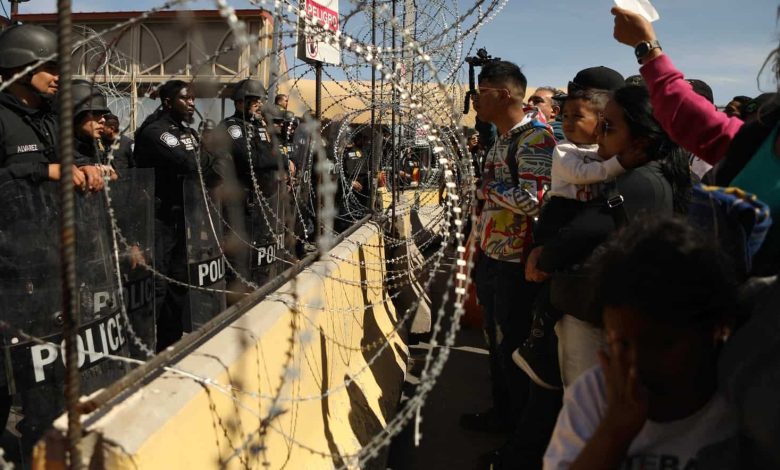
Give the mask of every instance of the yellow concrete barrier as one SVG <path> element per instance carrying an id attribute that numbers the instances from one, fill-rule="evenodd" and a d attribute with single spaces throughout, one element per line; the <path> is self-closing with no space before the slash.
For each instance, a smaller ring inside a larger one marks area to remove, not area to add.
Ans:
<path id="1" fill-rule="evenodd" d="M 87 435 L 100 435 L 89 459 L 100 458 L 105 469 L 161 469 L 262 468 L 313 469 L 338 466 L 357 467 L 351 457 L 380 432 L 396 410 L 406 367 L 407 349 L 396 330 L 397 315 L 382 283 L 385 276 L 383 238 L 376 224 L 366 224 L 332 250 L 327 258 L 316 263 L 209 340 L 167 372 L 134 392 L 105 414 L 84 417 Z M 279 415 L 264 422 L 271 415 Z"/>

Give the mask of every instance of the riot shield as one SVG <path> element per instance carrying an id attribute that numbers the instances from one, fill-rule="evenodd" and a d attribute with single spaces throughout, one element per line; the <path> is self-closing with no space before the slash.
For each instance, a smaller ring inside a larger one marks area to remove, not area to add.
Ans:
<path id="1" fill-rule="evenodd" d="M 119 230 L 129 246 L 118 240 L 120 255 L 120 269 L 125 309 L 130 324 L 129 335 L 135 334 L 136 338 L 130 338 L 129 344 L 131 357 L 145 359 L 156 350 L 156 332 L 153 272 L 146 268 L 153 266 L 154 228 L 154 171 L 150 169 L 124 169 L 118 180 L 110 184 L 110 195 L 111 203 Z"/>
<path id="2" fill-rule="evenodd" d="M 63 321 L 61 310 L 62 294 L 60 272 L 60 219 L 59 186 L 55 183 L 31 184 L 25 181 L 12 181 L 0 186 L 0 196 L 5 203 L 0 215 L 0 292 L 4 301 L 0 304 L 0 319 L 12 326 L 2 331 L 4 375 L 2 379 L 10 394 L 21 393 L 24 419 L 17 427 L 25 437 L 37 437 L 63 409 L 63 387 L 65 375 L 61 332 Z M 127 355 L 127 336 L 115 296 L 117 288 L 111 253 L 108 217 L 103 193 L 76 195 L 77 277 L 80 326 L 77 339 L 79 348 L 78 363 L 81 370 L 81 390 L 85 395 L 106 386 L 126 371 L 123 363 L 107 359 L 104 354 Z M 27 340 L 18 330 L 39 338 L 45 342 Z"/>
<path id="3" fill-rule="evenodd" d="M 77 235 L 77 276 L 80 293 L 80 304 L 81 322 L 85 349 L 94 353 L 86 352 L 84 363 L 90 363 L 100 358 L 98 352 L 106 352 L 120 356 L 129 356 L 129 340 L 119 301 L 120 297 L 118 292 L 121 287 L 116 272 L 116 264 L 113 257 L 114 247 L 111 235 L 111 221 L 104 192 L 79 194 L 77 198 L 76 210 Z M 92 367 L 85 368 L 81 376 L 81 392 L 88 394 L 111 383 L 126 372 L 126 363 L 114 361 L 104 361 Z M 106 331 L 105 344 L 102 333 L 103 327 Z"/>
<path id="4" fill-rule="evenodd" d="M 227 262 L 226 285 L 231 294 L 227 295 L 228 306 L 242 298 L 241 293 L 250 291 L 250 287 L 245 281 L 249 279 L 250 251 L 250 238 L 246 225 L 246 190 L 240 184 L 236 175 L 232 155 L 226 154 L 223 158 L 225 163 L 221 181 L 218 189 L 222 205 L 223 249 Z"/>
<path id="5" fill-rule="evenodd" d="M 292 211 L 288 218 L 295 228 L 294 232 L 298 239 L 311 240 L 314 230 L 316 217 L 315 209 L 316 205 L 314 195 L 312 180 L 314 173 L 312 141 L 309 124 L 305 123 L 297 128 L 293 136 L 293 144 L 290 157 L 297 169 L 291 192 L 292 204 Z"/>
<path id="6" fill-rule="evenodd" d="M 277 179 L 275 171 L 267 171 L 256 174 L 261 193 L 251 192 L 247 202 L 247 217 L 252 243 L 252 249 L 250 265 L 251 281 L 261 286 L 284 269 L 279 261 L 282 257 L 282 251 L 284 247 L 284 227 L 282 226 L 286 213 L 280 192 L 286 185 Z"/>
<path id="7" fill-rule="evenodd" d="M 188 291 L 188 311 L 184 312 L 183 327 L 185 332 L 194 331 L 226 308 L 226 300 L 224 292 L 225 288 L 226 263 L 220 247 L 222 240 L 220 203 L 215 191 L 207 189 L 205 199 L 200 179 L 196 174 L 183 178 L 183 205 L 185 220 L 187 271 L 190 287 Z"/>

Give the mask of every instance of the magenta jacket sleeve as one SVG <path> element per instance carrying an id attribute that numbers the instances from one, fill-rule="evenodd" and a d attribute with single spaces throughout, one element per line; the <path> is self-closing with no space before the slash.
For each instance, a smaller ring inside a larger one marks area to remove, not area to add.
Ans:
<path id="1" fill-rule="evenodd" d="M 669 57 L 664 54 L 640 67 L 640 72 L 647 84 L 655 117 L 673 141 L 703 160 L 713 165 L 719 162 L 725 155 L 731 142 L 743 124 L 743 121 L 737 118 L 731 118 L 719 111 L 705 98 L 695 93 L 680 71 L 675 68 Z"/>

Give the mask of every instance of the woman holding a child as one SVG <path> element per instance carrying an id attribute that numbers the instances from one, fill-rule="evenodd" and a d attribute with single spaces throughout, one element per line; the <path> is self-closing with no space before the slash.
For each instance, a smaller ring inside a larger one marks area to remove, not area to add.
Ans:
<path id="1" fill-rule="evenodd" d="M 643 214 L 669 215 L 685 212 L 690 195 L 691 179 L 686 154 L 670 141 L 653 116 L 647 92 L 643 87 L 628 86 L 614 92 L 603 113 L 598 151 L 602 159 L 616 158 L 627 171 L 602 187 L 601 193 L 603 197 L 583 206 L 577 215 L 554 236 L 546 239 L 536 265 L 540 279 L 552 272 L 551 303 L 565 314 L 555 327 L 558 338 L 561 373 L 564 386 L 571 385 L 578 376 L 596 363 L 598 350 L 605 344 L 599 322 L 586 307 L 589 292 L 581 287 L 585 284 L 579 268 L 618 226 Z"/>

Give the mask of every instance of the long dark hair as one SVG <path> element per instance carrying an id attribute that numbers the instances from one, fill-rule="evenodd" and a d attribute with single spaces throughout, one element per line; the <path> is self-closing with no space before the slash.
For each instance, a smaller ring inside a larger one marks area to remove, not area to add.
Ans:
<path id="1" fill-rule="evenodd" d="M 647 89 L 640 86 L 627 86 L 614 92 L 613 99 L 622 109 L 632 137 L 637 138 L 643 138 L 647 141 L 646 154 L 650 161 L 658 161 L 661 165 L 662 172 L 672 187 L 674 209 L 675 213 L 686 214 L 689 202 L 692 184 L 689 162 L 689 154 L 681 148 L 669 138 L 653 115 L 653 111 Z"/>

